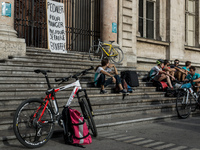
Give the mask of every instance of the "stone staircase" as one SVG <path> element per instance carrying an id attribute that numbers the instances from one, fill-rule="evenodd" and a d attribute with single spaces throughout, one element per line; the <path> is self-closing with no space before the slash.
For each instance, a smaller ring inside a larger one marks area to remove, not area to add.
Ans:
<path id="1" fill-rule="evenodd" d="M 32 70 L 39 69 L 47 69 L 53 72 L 48 74 L 52 87 L 59 87 L 54 80 L 55 77 L 66 77 L 80 71 L 88 68 L 91 66 L 95 66 L 99 65 L 99 62 L 91 62 L 87 53 L 77 53 L 59 54 L 51 53 L 47 50 L 43 49 L 27 48 L 26 57 L 17 57 L 11 56 L 6 60 L 0 62 L 0 104 L 0 141 L 12 140 L 16 139 L 13 132 L 12 127 L 13 114 L 20 103 L 25 100 L 32 97 L 39 98 L 44 98 L 47 87 L 45 79 L 42 74 L 35 74 Z M 100 90 L 99 88 L 93 87 L 92 80 L 93 82 L 94 72 L 92 71 L 80 79 L 82 87 L 86 89 L 88 93 L 94 112 L 95 116 L 94 118 L 98 129 L 103 128 L 111 127 L 113 126 L 128 125 L 139 122 L 152 121 L 169 118 L 176 117 L 175 108 L 175 98 L 164 97 L 164 92 L 156 92 L 156 88 L 152 86 L 152 83 L 141 81 L 147 75 L 146 71 L 137 70 L 134 68 L 125 67 L 120 65 L 117 65 L 119 72 L 125 70 L 136 70 L 139 76 L 140 86 L 135 88 L 133 92 L 122 101 L 122 95 L 117 93 L 113 93 L 113 86 L 111 85 L 105 89 L 111 94 L 104 94 L 106 95 L 99 94 Z M 72 88 L 57 93 L 58 104 L 60 107 L 60 113 L 67 99 L 72 90 Z M 76 109 L 79 109 L 76 97 L 71 106 Z"/>

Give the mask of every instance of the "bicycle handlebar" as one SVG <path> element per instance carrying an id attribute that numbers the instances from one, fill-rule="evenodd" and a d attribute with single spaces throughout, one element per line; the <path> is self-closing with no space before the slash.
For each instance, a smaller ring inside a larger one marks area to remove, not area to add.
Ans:
<path id="1" fill-rule="evenodd" d="M 62 81 L 58 84 L 64 83 L 63 82 L 67 81 L 71 78 L 76 78 L 74 79 L 78 80 L 78 76 L 83 75 L 85 75 L 89 70 L 93 70 L 94 68 L 92 65 L 90 68 L 83 71 L 79 73 L 76 73 L 75 75 L 67 77 L 59 78 L 55 79 L 55 83 L 56 82 Z"/>
<path id="2" fill-rule="evenodd" d="M 48 73 L 46 72 L 53 72 L 49 70 L 42 70 L 38 69 L 33 71 L 36 73 L 41 73 L 45 75 Z"/>

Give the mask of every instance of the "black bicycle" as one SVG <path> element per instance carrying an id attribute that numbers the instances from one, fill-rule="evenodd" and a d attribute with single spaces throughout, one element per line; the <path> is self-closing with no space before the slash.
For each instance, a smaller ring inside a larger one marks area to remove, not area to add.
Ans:
<path id="1" fill-rule="evenodd" d="M 193 112 L 197 111 L 195 110 L 200 108 L 200 96 L 199 92 L 194 92 L 193 88 L 197 87 L 199 86 L 193 86 L 189 88 L 181 88 L 177 89 L 177 93 L 176 106 L 176 110 L 179 118 L 180 118 L 184 119 L 189 117 L 192 111 Z M 183 83 L 181 83 L 180 87 L 185 83 L 184 81 Z"/>

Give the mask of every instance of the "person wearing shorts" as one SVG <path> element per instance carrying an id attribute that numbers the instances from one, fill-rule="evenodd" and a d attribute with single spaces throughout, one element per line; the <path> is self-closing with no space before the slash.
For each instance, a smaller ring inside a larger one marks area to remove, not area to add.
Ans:
<path id="1" fill-rule="evenodd" d="M 162 69 L 164 65 L 164 61 L 161 59 L 160 59 L 156 61 L 157 65 L 158 66 L 154 66 L 150 71 L 150 80 L 153 81 L 159 81 L 159 82 L 164 80 L 165 79 L 166 79 L 168 84 L 171 89 L 173 88 L 172 84 L 171 83 L 170 77 L 174 80 L 175 78 L 167 72 L 163 71 Z"/>

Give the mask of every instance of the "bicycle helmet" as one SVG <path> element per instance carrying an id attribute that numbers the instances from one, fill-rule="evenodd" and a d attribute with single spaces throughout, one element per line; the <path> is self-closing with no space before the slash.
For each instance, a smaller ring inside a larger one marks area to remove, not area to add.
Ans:
<path id="1" fill-rule="evenodd" d="M 161 59 L 159 59 L 156 61 L 157 65 L 161 65 L 159 64 L 163 63 L 165 62 Z"/>

